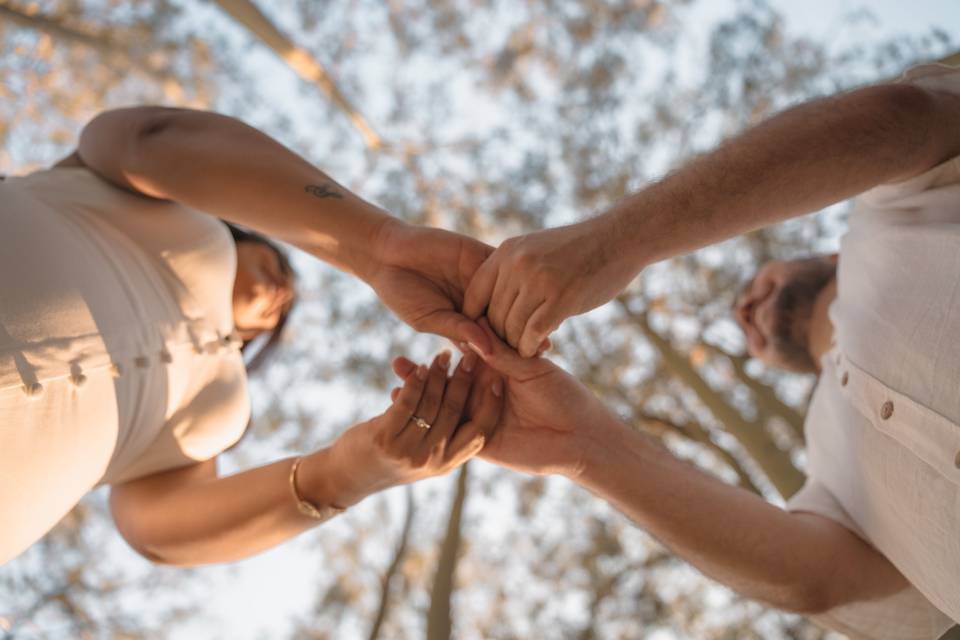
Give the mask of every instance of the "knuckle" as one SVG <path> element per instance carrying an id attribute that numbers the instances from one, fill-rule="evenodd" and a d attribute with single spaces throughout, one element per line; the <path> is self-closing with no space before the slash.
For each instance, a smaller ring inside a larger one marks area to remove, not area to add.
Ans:
<path id="1" fill-rule="evenodd" d="M 411 395 L 401 394 L 395 405 L 402 414 L 409 415 L 415 411 L 417 404 L 415 400 Z"/>
<path id="2" fill-rule="evenodd" d="M 548 291 L 552 291 L 562 289 L 565 281 L 564 275 L 561 270 L 552 265 L 540 265 L 536 277 L 536 283 L 540 288 Z"/>
<path id="3" fill-rule="evenodd" d="M 528 328 L 532 339 L 538 342 L 534 347 L 538 347 L 540 342 L 550 331 L 550 326 L 552 323 L 552 318 L 546 315 L 545 315 L 531 322 Z"/>
<path id="4" fill-rule="evenodd" d="M 438 414 L 438 421 L 442 419 L 450 420 L 458 417 L 461 412 L 462 401 L 456 398 L 456 400 L 445 402 L 440 408 Z"/>

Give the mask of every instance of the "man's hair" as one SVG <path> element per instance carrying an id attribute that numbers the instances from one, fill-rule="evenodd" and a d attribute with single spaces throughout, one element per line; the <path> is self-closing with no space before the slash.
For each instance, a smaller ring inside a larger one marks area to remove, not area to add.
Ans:
<path id="1" fill-rule="evenodd" d="M 790 280 L 780 289 L 774 301 L 775 315 L 776 321 L 771 338 L 774 349 L 790 369 L 800 372 L 813 373 L 818 369 L 809 348 L 809 331 L 814 305 L 818 295 L 836 276 L 836 266 L 832 260 L 817 257 L 792 261 L 801 268 L 792 274 Z"/>

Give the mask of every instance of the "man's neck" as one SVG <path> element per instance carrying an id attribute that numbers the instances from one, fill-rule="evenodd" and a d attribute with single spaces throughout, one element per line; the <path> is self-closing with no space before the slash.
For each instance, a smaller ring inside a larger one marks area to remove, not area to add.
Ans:
<path id="1" fill-rule="evenodd" d="M 837 281 L 834 277 L 818 294 L 813 307 L 808 334 L 808 348 L 819 373 L 820 365 L 820 360 L 823 354 L 830 349 L 833 333 L 833 328 L 828 311 L 831 304 L 837 296 Z"/>

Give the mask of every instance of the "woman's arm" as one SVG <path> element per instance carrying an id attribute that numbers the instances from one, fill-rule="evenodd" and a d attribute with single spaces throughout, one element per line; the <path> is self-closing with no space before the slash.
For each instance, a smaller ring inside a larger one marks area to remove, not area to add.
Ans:
<path id="1" fill-rule="evenodd" d="M 363 277 L 370 272 L 376 259 L 371 253 L 382 225 L 392 218 L 381 209 L 359 198 L 316 167 L 264 133 L 233 118 L 212 112 L 156 107 L 136 107 L 103 112 L 83 129 L 77 151 L 85 164 L 101 176 L 119 186 L 150 197 L 168 199 L 248 227 L 298 247 L 339 268 Z"/>
<path id="2" fill-rule="evenodd" d="M 366 496 L 389 487 L 448 472 L 479 452 L 498 420 L 502 403 L 500 380 L 475 387 L 472 372 L 475 356 L 465 357 L 448 381 L 449 353 L 443 353 L 428 368 L 421 366 L 405 383 L 394 403 L 383 415 L 349 429 L 331 446 L 304 457 L 296 475 L 297 493 L 321 511 L 332 507 L 331 514 L 357 503 Z M 134 549 L 155 562 L 185 566 L 237 560 L 264 551 L 322 522 L 300 512 L 290 484 L 291 458 L 226 477 L 217 477 L 215 459 L 113 486 L 110 505 L 118 530 Z M 479 399 L 480 408 L 461 425 L 464 407 L 469 396 Z M 424 430 L 412 420 L 415 415 L 433 425 Z"/>
<path id="3" fill-rule="evenodd" d="M 83 129 L 78 149 L 80 158 L 92 171 L 120 187 L 150 197 L 168 199 L 255 230 L 295 246 L 369 283 L 384 304 L 416 330 L 438 334 L 458 342 L 467 341 L 487 350 L 486 337 L 476 324 L 460 313 L 465 287 L 493 248 L 478 241 L 449 231 L 405 224 L 344 188 L 322 171 L 265 134 L 233 118 L 210 112 L 156 107 L 138 107 L 103 112 Z"/>

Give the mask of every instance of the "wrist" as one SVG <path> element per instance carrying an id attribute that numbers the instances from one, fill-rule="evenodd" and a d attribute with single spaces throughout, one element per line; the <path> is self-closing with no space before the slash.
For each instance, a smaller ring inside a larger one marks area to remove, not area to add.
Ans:
<path id="1" fill-rule="evenodd" d="M 298 490 L 303 498 L 318 508 L 333 507 L 343 509 L 353 506 L 371 493 L 357 486 L 346 470 L 338 462 L 338 457 L 332 446 L 304 456 L 298 472 L 297 481 Z"/>
<path id="2" fill-rule="evenodd" d="M 382 218 L 378 219 L 369 237 L 369 244 L 368 259 L 363 272 L 358 272 L 357 275 L 368 284 L 373 285 L 382 267 L 390 263 L 391 247 L 395 247 L 400 237 L 414 228 L 416 226 L 384 213 Z"/>
<path id="3" fill-rule="evenodd" d="M 655 259 L 648 257 L 648 249 L 645 236 L 640 230 L 640 225 L 634 212 L 624 205 L 618 205 L 607 212 L 587 222 L 595 225 L 595 229 L 591 230 L 596 237 L 600 239 L 607 257 L 609 273 L 616 274 L 629 282 Z"/>
<path id="4" fill-rule="evenodd" d="M 623 451 L 631 446 L 630 436 L 636 434 L 613 415 L 607 415 L 592 424 L 590 428 L 585 430 L 577 445 L 580 454 L 578 463 L 574 469 L 564 475 L 572 481 L 588 488 L 602 482 L 601 475 Z"/>

